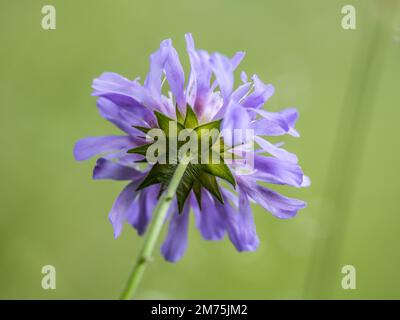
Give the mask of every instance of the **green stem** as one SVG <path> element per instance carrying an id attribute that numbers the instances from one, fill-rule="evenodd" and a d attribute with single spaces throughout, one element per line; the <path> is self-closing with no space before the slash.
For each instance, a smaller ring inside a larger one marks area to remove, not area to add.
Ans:
<path id="1" fill-rule="evenodd" d="M 175 195 L 176 191 L 186 169 L 188 163 L 188 159 L 183 159 L 177 166 L 172 178 L 166 191 L 160 199 L 154 211 L 152 222 L 149 229 L 143 246 L 138 258 L 127 282 L 126 287 L 120 298 L 122 300 L 128 300 L 132 299 L 140 283 L 147 265 L 152 259 L 152 253 L 156 244 L 157 240 L 159 236 L 170 205 Z"/>

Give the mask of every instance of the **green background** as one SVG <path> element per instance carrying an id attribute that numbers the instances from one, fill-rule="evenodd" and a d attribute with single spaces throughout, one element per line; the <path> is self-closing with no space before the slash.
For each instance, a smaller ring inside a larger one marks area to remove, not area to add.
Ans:
<path id="1" fill-rule="evenodd" d="M 239 69 L 258 74 L 264 81 L 274 84 L 277 93 L 264 107 L 273 110 L 295 106 L 301 112 L 297 127 L 302 138 L 283 137 L 288 149 L 298 154 L 302 167 L 313 181 L 309 189 L 278 188 L 287 195 L 307 200 L 309 207 L 290 220 L 279 220 L 255 205 L 254 213 L 261 244 L 255 253 L 237 253 L 229 241 L 211 242 L 202 240 L 191 219 L 189 246 L 183 259 L 175 264 L 166 263 L 157 251 L 141 285 L 137 298 L 184 299 L 209 298 L 265 299 L 332 298 L 400 298 L 400 206 L 399 202 L 400 182 L 399 120 L 400 114 L 400 24 L 398 11 L 390 6 L 397 1 L 279 0 L 240 1 L 236 0 L 173 1 L 85 0 L 64 1 L 0 0 L 0 139 L 2 152 L 0 159 L 0 298 L 77 299 L 113 299 L 118 297 L 143 241 L 132 228 L 125 226 L 122 236 L 115 241 L 107 216 L 113 202 L 124 183 L 109 181 L 91 181 L 91 171 L 95 160 L 79 163 L 74 161 L 72 151 L 75 141 L 86 136 L 114 134 L 118 131 L 98 115 L 90 86 L 92 79 L 105 71 L 114 71 L 130 78 L 146 76 L 149 54 L 156 50 L 161 39 L 172 38 L 184 64 L 188 66 L 184 38 L 186 32 L 193 32 L 197 47 L 230 55 L 242 49 L 248 54 Z M 41 27 L 41 7 L 46 4 L 54 4 L 57 11 L 57 30 L 44 31 Z M 357 11 L 357 30 L 344 30 L 341 26 L 341 7 L 346 4 L 353 4 Z M 41 268 L 48 264 L 55 265 L 57 273 L 57 290 L 43 290 Z M 342 265 L 353 265 L 357 271 L 357 289 L 342 290 Z"/>

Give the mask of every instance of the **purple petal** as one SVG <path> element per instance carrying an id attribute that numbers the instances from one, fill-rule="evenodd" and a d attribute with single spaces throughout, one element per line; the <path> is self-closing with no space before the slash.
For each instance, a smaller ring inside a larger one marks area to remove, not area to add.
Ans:
<path id="1" fill-rule="evenodd" d="M 247 94 L 250 89 L 250 83 L 246 82 L 238 87 L 232 94 L 231 99 L 236 102 L 240 102 L 241 99 Z"/>
<path id="2" fill-rule="evenodd" d="M 162 254 L 167 261 L 172 262 L 176 262 L 182 257 L 185 252 L 187 247 L 187 243 L 189 216 L 189 205 L 184 206 L 183 213 L 179 214 L 176 210 L 172 215 L 170 222 L 167 236 L 161 248 Z"/>
<path id="3" fill-rule="evenodd" d="M 235 145 L 240 144 L 246 141 L 246 131 L 249 127 L 249 124 L 251 120 L 249 115 L 246 109 L 237 103 L 231 100 L 224 117 L 222 125 L 223 130 L 224 142 L 231 146 Z"/>
<path id="4" fill-rule="evenodd" d="M 289 134 L 293 136 L 298 137 L 300 136 L 298 132 L 294 129 L 297 120 L 298 118 L 298 113 L 296 109 L 294 108 L 287 108 L 289 109 L 285 109 L 280 112 L 279 112 L 283 118 L 286 122 L 289 128 Z"/>
<path id="5" fill-rule="evenodd" d="M 242 71 L 240 76 L 241 80 L 243 83 L 247 83 L 248 81 L 247 75 L 245 71 Z"/>
<path id="6" fill-rule="evenodd" d="M 158 201 L 156 196 L 159 192 L 160 186 L 158 185 L 155 185 L 148 187 L 141 191 L 136 204 L 137 208 L 137 212 L 135 216 L 130 217 L 129 222 L 137 231 L 139 235 L 143 235 L 145 232 L 151 220 L 152 215 L 153 211 L 156 206 Z"/>
<path id="7" fill-rule="evenodd" d="M 98 180 L 102 179 L 123 180 L 132 180 L 141 179 L 145 174 L 133 168 L 128 166 L 122 165 L 113 161 L 102 158 L 97 160 L 97 161 L 93 171 L 93 179 Z"/>
<path id="8" fill-rule="evenodd" d="M 218 53 L 214 53 L 211 57 L 211 65 L 223 97 L 227 99 L 230 95 L 232 93 L 234 81 L 233 70 L 233 66 L 230 59 L 223 55 Z"/>
<path id="9" fill-rule="evenodd" d="M 86 160 L 96 155 L 119 150 L 125 148 L 129 146 L 135 146 L 135 142 L 130 137 L 126 136 L 104 136 L 102 137 L 90 137 L 79 140 L 75 145 L 74 150 L 74 155 L 75 159 L 79 161 Z"/>
<path id="10" fill-rule="evenodd" d="M 165 65 L 165 73 L 171 90 L 174 95 L 179 108 L 182 112 L 184 107 L 186 103 L 184 92 L 184 83 L 185 79 L 184 76 L 184 72 L 177 53 L 175 49 L 172 45 L 171 40 L 167 40 L 163 43 L 167 47 L 168 58 Z"/>
<path id="11" fill-rule="evenodd" d="M 168 56 L 167 49 L 165 45 L 165 41 L 163 41 L 160 46 L 159 50 L 158 50 L 150 55 L 150 63 L 149 72 L 146 77 L 144 86 L 148 89 L 152 96 L 160 100 L 161 92 L 162 77 L 165 63 Z"/>
<path id="12" fill-rule="evenodd" d="M 196 219 L 196 225 L 200 232 L 203 238 L 207 240 L 218 240 L 222 239 L 225 233 L 225 223 L 222 216 L 219 213 L 215 206 L 215 202 L 213 198 L 207 191 L 202 188 L 202 206 L 201 211 L 198 205 L 197 200 L 193 198 L 191 202 Z"/>
<path id="13" fill-rule="evenodd" d="M 224 217 L 229 238 L 232 243 L 239 252 L 246 251 L 255 251 L 259 244 L 259 240 L 257 236 L 249 202 L 246 193 L 239 191 L 239 207 L 237 212 L 230 204 L 225 194 L 224 195 L 225 204 L 223 205 L 217 202 L 217 208 L 222 216 Z"/>
<path id="14" fill-rule="evenodd" d="M 263 135 L 281 135 L 286 133 L 299 138 L 299 134 L 294 127 L 298 117 L 298 113 L 296 109 L 292 108 L 288 108 L 290 109 L 285 109 L 280 112 L 268 112 L 264 110 L 256 110 L 255 112 L 262 116 L 264 118 L 256 121 L 252 124 L 256 130 L 256 134 Z"/>
<path id="15" fill-rule="evenodd" d="M 274 87 L 270 84 L 267 85 L 262 82 L 255 74 L 252 78 L 254 85 L 254 91 L 242 101 L 242 105 L 247 108 L 259 108 L 273 95 L 274 91 Z"/>
<path id="16" fill-rule="evenodd" d="M 268 112 L 264 110 L 256 110 L 255 112 L 262 116 L 262 118 L 251 123 L 250 127 L 255 130 L 255 135 L 262 135 L 273 136 L 282 135 L 288 133 L 290 129 L 289 125 L 284 117 L 278 112 Z"/>
<path id="17" fill-rule="evenodd" d="M 145 118 L 151 118 L 152 114 L 149 110 L 153 110 L 156 104 L 147 89 L 141 86 L 136 80 L 132 81 L 115 73 L 107 72 L 94 80 L 92 85 L 93 91 L 92 95 L 106 98 L 122 108 L 124 108 L 147 121 L 149 120 Z"/>
<path id="18" fill-rule="evenodd" d="M 236 179 L 240 186 L 251 198 L 270 212 L 275 216 L 281 219 L 286 219 L 294 217 L 300 209 L 306 208 L 306 203 L 302 201 L 295 199 L 289 198 L 282 195 L 265 187 L 258 185 L 255 181 L 248 177 L 244 178 L 240 177 Z"/>
<path id="19" fill-rule="evenodd" d="M 139 133 L 138 130 L 132 127 L 134 125 L 147 126 L 147 122 L 154 123 L 154 115 L 149 114 L 145 115 L 144 113 L 140 114 L 136 114 L 132 113 L 121 107 L 109 100 L 105 98 L 98 98 L 97 105 L 100 115 L 112 123 L 120 129 L 128 134 L 136 140 Z"/>
<path id="20" fill-rule="evenodd" d="M 128 218 L 130 214 L 131 215 L 135 213 L 135 206 L 131 206 L 134 202 L 136 194 L 137 183 L 134 182 L 127 185 L 121 192 L 117 198 L 109 214 L 109 219 L 114 229 L 114 237 L 117 238 L 120 234 L 122 230 L 123 224 Z"/>
<path id="21" fill-rule="evenodd" d="M 255 136 L 255 140 L 260 146 L 263 150 L 276 157 L 279 159 L 289 162 L 293 163 L 297 163 L 298 159 L 296 155 L 276 146 L 264 139 L 259 137 Z"/>
<path id="22" fill-rule="evenodd" d="M 187 99 L 188 103 L 193 107 L 197 115 L 201 117 L 206 107 L 211 93 L 210 84 L 212 72 L 209 54 L 203 50 L 195 50 L 194 41 L 192 36 L 190 33 L 185 35 L 188 53 L 190 61 L 191 70 L 186 91 Z"/>
<path id="23" fill-rule="evenodd" d="M 96 96 L 105 97 L 120 105 L 139 105 L 139 102 L 135 99 L 134 95 L 135 89 L 135 83 L 132 81 L 118 74 L 110 72 L 105 72 L 97 78 L 93 80 L 92 87 L 94 90 L 92 95 Z"/>
<path id="24" fill-rule="evenodd" d="M 257 171 L 251 176 L 259 180 L 261 180 L 265 182 L 277 184 L 283 184 L 298 187 L 302 186 L 304 176 L 300 166 L 295 163 L 285 161 L 271 157 L 262 156 L 254 155 L 254 167 Z"/>

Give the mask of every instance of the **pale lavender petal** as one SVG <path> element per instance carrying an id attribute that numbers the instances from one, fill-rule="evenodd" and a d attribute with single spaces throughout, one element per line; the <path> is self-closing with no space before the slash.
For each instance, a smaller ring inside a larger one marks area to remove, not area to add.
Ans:
<path id="1" fill-rule="evenodd" d="M 186 98 L 188 102 L 194 109 L 197 115 L 201 117 L 206 107 L 211 93 L 210 84 L 212 73 L 210 60 L 210 56 L 205 50 L 196 50 L 194 44 L 193 36 L 189 33 L 185 35 L 188 53 L 189 55 L 191 70 L 186 91 Z"/>
<path id="2" fill-rule="evenodd" d="M 184 208 L 182 213 L 174 212 L 171 217 L 167 235 L 166 239 L 162 245 L 161 250 L 162 254 L 167 261 L 171 262 L 175 262 L 179 260 L 184 254 L 187 248 L 188 234 L 189 212 L 190 208 L 188 204 Z"/>
<path id="3" fill-rule="evenodd" d="M 126 220 L 128 215 L 129 215 L 129 211 L 135 210 L 135 207 L 130 206 L 134 203 L 136 194 L 135 191 L 137 187 L 137 183 L 133 182 L 125 187 L 121 192 L 117 198 L 109 214 L 109 219 L 114 229 L 114 237 L 117 238 L 120 234 L 122 230 L 123 224 Z"/>
<path id="4" fill-rule="evenodd" d="M 246 72 L 244 71 L 242 71 L 240 76 L 241 80 L 243 83 L 247 83 L 248 82 L 248 78 Z"/>
<path id="5" fill-rule="evenodd" d="M 97 160 L 97 161 L 93 171 L 93 179 L 98 180 L 102 179 L 123 180 L 134 180 L 143 178 L 144 173 L 133 168 L 128 166 L 123 165 L 107 159 L 101 158 Z"/>
<path id="6" fill-rule="evenodd" d="M 270 183 L 279 184 L 292 185 L 290 186 L 301 187 L 302 185 L 304 176 L 300 166 L 295 163 L 284 161 L 276 158 L 256 155 L 254 157 L 254 168 L 257 171 L 252 175 L 255 179 Z"/>
<path id="7" fill-rule="evenodd" d="M 100 115 L 112 123 L 120 129 L 130 135 L 136 142 L 139 131 L 131 126 L 135 125 L 142 126 L 146 126 L 147 124 L 142 116 L 138 116 L 130 113 L 126 111 L 111 101 L 105 98 L 98 98 L 97 105 Z"/>
<path id="8" fill-rule="evenodd" d="M 97 78 L 93 80 L 92 87 L 94 90 L 92 95 L 96 96 L 105 97 L 109 99 L 118 104 L 124 105 L 128 105 L 132 104 L 135 105 L 140 103 L 134 98 L 134 82 L 118 74 L 110 72 L 105 72 Z"/>
<path id="9" fill-rule="evenodd" d="M 301 186 L 302 187 L 309 187 L 311 185 L 311 181 L 309 177 L 305 175 L 303 175 L 303 180 Z"/>
<path id="10" fill-rule="evenodd" d="M 298 163 L 298 159 L 296 155 L 285 150 L 274 145 L 268 141 L 260 137 L 255 136 L 255 140 L 260 146 L 263 150 L 276 157 L 279 159 L 290 162 L 294 163 Z"/>
<path id="11" fill-rule="evenodd" d="M 262 82 L 255 74 L 252 78 L 254 85 L 254 91 L 243 100 L 241 104 L 245 107 L 248 108 L 259 108 L 273 95 L 274 91 L 274 87 L 270 84 L 267 85 Z"/>
<path id="12" fill-rule="evenodd" d="M 171 90 L 174 95 L 179 108 L 182 112 L 184 107 L 186 103 L 184 92 L 184 83 L 185 79 L 184 76 L 184 72 L 177 53 L 175 49 L 172 45 L 172 41 L 167 39 L 164 43 L 167 49 L 168 57 L 165 66 L 165 73 Z"/>
<path id="13" fill-rule="evenodd" d="M 223 218 L 218 211 L 215 206 L 215 201 L 213 197 L 209 193 L 209 192 L 202 188 L 202 206 L 200 211 L 196 198 L 191 199 L 191 203 L 195 214 L 196 220 L 196 225 L 200 232 L 203 238 L 207 240 L 218 240 L 222 239 L 225 233 L 225 223 Z"/>
<path id="14" fill-rule="evenodd" d="M 224 117 L 222 124 L 224 140 L 225 143 L 231 146 L 235 145 L 240 144 L 246 141 L 246 131 L 249 127 L 249 124 L 251 120 L 249 115 L 246 109 L 237 103 L 231 100 Z"/>
<path id="15" fill-rule="evenodd" d="M 145 80 L 144 86 L 148 89 L 151 94 L 156 100 L 161 101 L 161 97 L 162 77 L 164 68 L 168 55 L 167 48 L 165 44 L 167 40 L 164 40 L 161 44 L 159 49 L 155 52 L 150 55 L 150 63 L 149 72 Z"/>
<path id="16" fill-rule="evenodd" d="M 139 196 L 137 200 L 137 212 L 135 216 L 130 217 L 129 222 L 137 231 L 139 235 L 143 235 L 145 233 L 148 226 L 151 220 L 153 211 L 157 204 L 158 200 L 156 195 L 159 193 L 160 185 L 154 185 L 149 187 L 148 187 L 141 191 Z"/>
<path id="17" fill-rule="evenodd" d="M 147 89 L 143 87 L 136 81 L 132 81 L 115 73 L 107 72 L 101 75 L 93 81 L 92 85 L 93 91 L 92 95 L 102 97 L 107 99 L 119 106 L 119 107 L 124 108 L 147 121 L 152 115 L 150 111 L 156 108 L 157 104 L 151 96 Z"/>
<path id="18" fill-rule="evenodd" d="M 79 161 L 86 160 L 96 155 L 120 150 L 129 146 L 135 146 L 135 143 L 131 137 L 125 136 L 105 136 L 101 137 L 90 137 L 79 140 L 75 145 L 74 150 L 74 155 L 75 159 Z"/>
<path id="19" fill-rule="evenodd" d="M 241 99 L 247 94 L 250 89 L 251 84 L 247 82 L 238 87 L 232 94 L 231 99 L 235 101 L 236 102 L 240 102 Z"/>
<path id="20" fill-rule="evenodd" d="M 231 59 L 231 66 L 233 72 L 239 65 L 245 56 L 245 52 L 240 51 L 236 53 L 235 54 Z"/>
<path id="21" fill-rule="evenodd" d="M 231 242 L 239 252 L 246 251 L 255 251 L 259 244 L 259 240 L 257 236 L 249 202 L 246 193 L 239 191 L 239 206 L 238 211 L 234 209 L 229 202 L 227 197 L 224 192 L 224 199 L 225 203 L 223 205 L 219 203 L 216 204 L 217 209 L 224 218 L 228 235 Z"/>
<path id="22" fill-rule="evenodd" d="M 278 136 L 286 134 L 289 131 L 286 131 L 279 125 L 275 122 L 268 119 L 261 119 L 255 121 L 250 124 L 250 128 L 254 130 L 255 135 L 266 136 Z"/>
<path id="23" fill-rule="evenodd" d="M 236 179 L 240 186 L 251 198 L 270 212 L 275 216 L 281 219 L 286 219 L 294 217 L 300 209 L 306 208 L 306 203 L 300 200 L 295 199 L 286 197 L 265 187 L 259 185 L 253 180 L 248 177 L 244 179 L 240 177 Z"/>
<path id="24" fill-rule="evenodd" d="M 255 110 L 256 113 L 262 116 L 262 119 L 255 121 L 253 125 L 257 128 L 258 134 L 263 135 L 280 135 L 286 133 L 299 138 L 299 133 L 294 129 L 298 116 L 298 111 L 294 108 L 283 109 L 281 112 L 270 112 L 263 110 Z M 263 131 L 262 126 L 266 126 Z"/>
<path id="25" fill-rule="evenodd" d="M 279 112 L 284 119 L 288 125 L 289 129 L 289 134 L 293 136 L 298 137 L 300 136 L 298 132 L 295 129 L 295 125 L 298 118 L 298 111 L 294 108 L 287 108 L 289 109 L 285 109 L 280 112 Z"/>
<path id="26" fill-rule="evenodd" d="M 233 76 L 233 72 L 244 56 L 244 52 L 239 52 L 231 59 L 219 53 L 214 53 L 211 57 L 211 65 L 223 97 L 226 99 L 232 94 L 234 80 Z"/>

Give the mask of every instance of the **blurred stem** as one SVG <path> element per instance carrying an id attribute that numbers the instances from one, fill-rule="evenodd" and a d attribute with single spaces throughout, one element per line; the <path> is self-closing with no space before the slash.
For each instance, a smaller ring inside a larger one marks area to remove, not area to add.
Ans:
<path id="1" fill-rule="evenodd" d="M 128 300 L 132 299 L 140 283 L 147 265 L 152 259 L 152 254 L 158 238 L 161 232 L 163 224 L 179 184 L 188 164 L 189 160 L 185 158 L 178 164 L 173 176 L 165 193 L 161 197 L 153 213 L 153 218 L 141 251 L 127 282 L 126 287 L 120 298 L 122 300 Z"/>
<path id="2" fill-rule="evenodd" d="M 304 297 L 314 299 L 328 299 L 335 287 L 340 289 L 340 280 L 341 272 L 340 259 L 348 222 L 351 199 L 355 191 L 357 178 L 362 158 L 363 147 L 368 133 L 368 129 L 374 105 L 374 100 L 379 83 L 383 60 L 378 58 L 382 54 L 384 45 L 382 42 L 383 26 L 376 20 L 365 33 L 357 52 L 350 77 L 346 95 L 339 119 L 339 125 L 332 155 L 330 159 L 331 163 L 327 175 L 327 182 L 322 209 L 319 213 L 317 228 L 324 238 L 316 239 L 312 250 L 306 279 Z"/>

